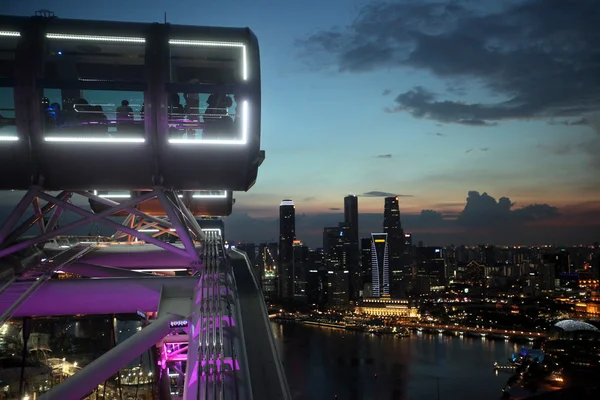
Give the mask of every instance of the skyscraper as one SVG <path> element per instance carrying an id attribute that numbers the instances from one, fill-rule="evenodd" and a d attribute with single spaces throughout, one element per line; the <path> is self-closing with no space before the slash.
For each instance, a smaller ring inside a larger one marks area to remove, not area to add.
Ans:
<path id="1" fill-rule="evenodd" d="M 283 200 L 280 205 L 280 224 L 279 247 L 279 295 L 281 300 L 288 301 L 293 300 L 294 288 L 293 277 L 294 279 L 293 268 L 293 246 L 295 238 L 295 206 L 292 200 Z"/>
<path id="2" fill-rule="evenodd" d="M 372 233 L 371 251 L 372 263 L 372 293 L 373 297 L 381 297 L 390 295 L 389 289 L 390 283 L 390 275 L 388 259 L 389 250 L 387 233 Z"/>
<path id="3" fill-rule="evenodd" d="M 348 228 L 347 241 L 347 266 L 350 276 L 349 282 L 350 286 L 350 291 L 349 296 L 351 300 L 358 300 L 362 288 L 360 264 L 359 238 L 358 211 L 358 197 L 355 195 L 349 195 L 344 198 L 344 225 Z"/>
<path id="4" fill-rule="evenodd" d="M 361 290 L 363 291 L 362 296 L 365 297 L 371 297 L 372 295 L 371 289 L 372 277 L 372 257 L 371 255 L 372 239 L 370 236 L 365 238 L 361 238 L 361 270 L 362 286 Z"/>
<path id="5" fill-rule="evenodd" d="M 401 286 L 403 267 L 403 260 L 404 234 L 401 223 L 399 204 L 399 196 L 385 197 L 383 232 L 387 234 L 389 254 L 390 279 L 391 291 L 392 296 L 401 292 Z"/>
<path id="6" fill-rule="evenodd" d="M 341 223 L 338 227 L 330 227 L 324 228 L 323 239 L 323 245 L 325 256 L 325 264 L 327 269 L 329 290 L 328 295 L 328 304 L 333 307 L 347 306 L 349 299 L 349 279 L 348 281 L 349 271 L 347 266 L 348 258 L 348 239 L 349 229 L 345 224 Z"/>

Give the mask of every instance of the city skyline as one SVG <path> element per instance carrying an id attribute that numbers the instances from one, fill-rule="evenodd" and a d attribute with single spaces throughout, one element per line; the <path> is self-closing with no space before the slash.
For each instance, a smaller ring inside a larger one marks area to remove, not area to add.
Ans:
<path id="1" fill-rule="evenodd" d="M 162 21 L 166 10 L 168 22 L 193 25 L 248 26 L 255 31 L 261 44 L 263 87 L 263 146 L 267 155 L 255 187 L 248 193 L 235 193 L 237 204 L 226 222 L 233 239 L 262 241 L 277 237 L 277 205 L 283 198 L 292 198 L 298 208 L 298 237 L 313 244 L 324 227 L 342 221 L 343 197 L 352 192 L 360 197 L 360 236 L 379 229 L 383 196 L 400 195 L 403 225 L 415 234 L 415 240 L 438 245 L 454 243 L 592 243 L 600 236 L 600 183 L 597 175 L 600 134 L 597 114 L 599 85 L 587 54 L 597 50 L 600 42 L 593 26 L 600 16 L 598 2 L 521 1 L 493 2 L 445 1 L 363 2 L 331 1 L 326 4 L 310 0 L 299 4 L 233 1 L 234 6 L 205 12 L 202 4 L 183 0 L 176 9 L 167 1 L 102 2 L 78 11 L 78 1 L 55 2 L 38 0 L 3 5 L 0 13 L 30 15 L 39 9 L 51 9 L 60 17 L 139 21 Z M 0 198 L 4 211 L 18 199 L 17 192 Z M 565 37 L 577 38 L 580 48 L 560 46 Z M 465 209 L 469 191 L 486 192 L 495 199 L 473 195 Z"/>

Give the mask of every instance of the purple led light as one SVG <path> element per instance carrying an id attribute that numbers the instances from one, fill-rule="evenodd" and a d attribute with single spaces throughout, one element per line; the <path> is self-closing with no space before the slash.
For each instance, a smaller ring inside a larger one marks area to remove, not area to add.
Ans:
<path id="1" fill-rule="evenodd" d="M 188 327 L 188 323 L 189 324 L 187 320 L 179 320 L 177 321 L 171 321 L 170 324 L 170 328 L 183 328 Z"/>

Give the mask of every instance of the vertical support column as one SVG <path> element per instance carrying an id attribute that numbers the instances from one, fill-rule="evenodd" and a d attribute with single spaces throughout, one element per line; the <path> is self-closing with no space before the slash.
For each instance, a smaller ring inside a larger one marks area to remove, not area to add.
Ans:
<path id="1" fill-rule="evenodd" d="M 16 66 L 15 105 L 16 128 L 18 133 L 29 145 L 29 152 L 30 172 L 33 184 L 41 183 L 36 160 L 39 146 L 43 139 L 43 110 L 41 104 L 41 100 L 43 96 L 43 90 L 38 85 L 38 79 L 43 77 L 44 60 L 45 56 L 44 51 L 45 38 L 44 33 L 44 20 L 39 18 L 32 18 L 23 31 L 16 53 Z"/>
<path id="2" fill-rule="evenodd" d="M 22 327 L 23 344 L 22 355 L 20 376 L 19 389 L 19 399 L 23 398 L 25 387 L 24 388 L 25 380 L 25 369 L 26 361 L 28 353 L 28 341 L 30 336 L 32 324 L 31 316 L 23 318 Z"/>
<path id="3" fill-rule="evenodd" d="M 154 185 L 163 186 L 162 171 L 163 158 L 161 149 L 168 145 L 168 121 L 167 117 L 168 103 L 168 94 L 166 90 L 166 84 L 170 79 L 170 58 L 169 35 L 169 28 L 167 24 L 153 24 L 148 33 L 146 40 L 145 61 L 148 87 L 144 97 L 145 101 L 144 110 L 146 141 L 152 144 L 155 162 L 154 169 Z"/>

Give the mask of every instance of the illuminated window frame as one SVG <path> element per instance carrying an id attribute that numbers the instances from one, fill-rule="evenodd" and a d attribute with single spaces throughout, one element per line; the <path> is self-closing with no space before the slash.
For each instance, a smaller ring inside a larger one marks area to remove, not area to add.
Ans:
<path id="1" fill-rule="evenodd" d="M 20 137 L 13 135 L 0 135 L 0 142 L 11 142 L 18 141 Z M 0 36 L 3 37 L 21 37 L 20 32 L 14 31 L 10 31 L 0 30 Z"/>
<path id="2" fill-rule="evenodd" d="M 145 38 L 137 37 L 129 37 L 111 36 L 89 35 L 66 34 L 58 33 L 46 33 L 46 39 L 61 40 L 91 41 L 102 42 L 109 42 L 130 43 L 134 43 L 143 44 L 147 41 Z"/>
<path id="3" fill-rule="evenodd" d="M 242 61 L 242 79 L 247 81 L 248 77 L 247 53 L 246 44 L 239 42 L 229 42 L 207 41 L 190 40 L 176 39 L 170 39 L 169 42 L 170 45 L 206 47 L 240 48 Z"/>
<path id="4" fill-rule="evenodd" d="M 250 115 L 249 114 L 249 108 L 248 101 L 243 101 L 242 106 L 242 139 L 225 139 L 221 140 L 217 139 L 173 139 L 169 139 L 169 144 L 186 144 L 209 145 L 243 145 L 247 144 L 248 138 L 248 127 Z"/>
<path id="5" fill-rule="evenodd" d="M 192 40 L 169 39 L 169 45 L 193 46 L 206 47 L 235 47 L 241 49 L 242 63 L 242 79 L 247 80 L 248 76 L 246 44 L 238 42 L 198 41 Z M 145 38 L 135 37 L 106 36 L 92 35 L 82 35 L 55 33 L 47 33 L 45 38 L 55 40 L 69 40 L 132 43 L 138 43 L 142 44 L 146 42 Z M 243 113 L 242 120 L 242 139 L 236 140 L 230 140 L 174 139 L 170 139 L 168 143 L 175 144 L 185 144 L 189 143 L 205 145 L 220 144 L 245 145 L 247 143 L 248 129 L 248 104 L 246 100 L 242 104 Z M 112 143 L 145 143 L 145 138 L 102 138 L 80 137 L 44 137 L 45 142 Z M 5 32 L 9 36 L 20 36 L 19 32 Z"/>
<path id="6" fill-rule="evenodd" d="M 63 40 L 86 41 L 122 43 L 132 43 L 143 44 L 146 42 L 146 38 L 136 37 L 107 36 L 95 35 L 84 35 L 57 33 L 47 33 L 45 38 L 53 40 Z M 76 143 L 145 143 L 145 138 L 121 138 L 99 137 L 85 137 L 87 136 L 74 137 L 48 136 L 43 138 L 45 142 L 60 142 L 65 143 L 69 142 Z"/>

